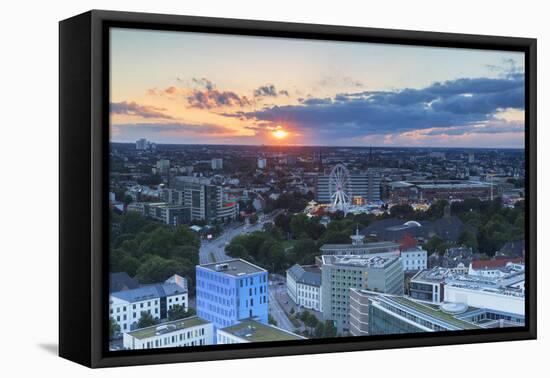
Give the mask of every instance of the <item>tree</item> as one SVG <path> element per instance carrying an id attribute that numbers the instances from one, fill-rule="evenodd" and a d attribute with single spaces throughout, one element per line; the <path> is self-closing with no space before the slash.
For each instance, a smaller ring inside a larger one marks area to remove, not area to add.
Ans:
<path id="1" fill-rule="evenodd" d="M 248 252 L 245 247 L 241 244 L 235 243 L 230 243 L 225 249 L 226 254 L 231 257 L 244 259 L 248 258 Z"/>
<path id="2" fill-rule="evenodd" d="M 460 236 L 458 240 L 458 243 L 468 248 L 470 248 L 474 251 L 477 251 L 478 247 L 478 243 L 477 238 L 475 234 L 467 230 L 465 230 Z"/>
<path id="3" fill-rule="evenodd" d="M 314 336 L 318 338 L 320 338 L 324 336 L 325 331 L 325 327 L 324 323 L 320 322 L 318 322 L 314 330 Z"/>
<path id="4" fill-rule="evenodd" d="M 254 214 L 250 216 L 249 219 L 250 224 L 254 225 L 255 224 L 258 222 L 259 218 L 257 214 Z"/>
<path id="5" fill-rule="evenodd" d="M 395 205 L 391 207 L 390 212 L 392 216 L 402 219 L 408 219 L 414 217 L 415 213 L 414 209 L 408 204 L 398 204 L 400 205 Z"/>
<path id="6" fill-rule="evenodd" d="M 141 311 L 141 316 L 138 322 L 138 328 L 143 328 L 155 325 L 158 323 L 148 311 Z"/>
<path id="7" fill-rule="evenodd" d="M 330 320 L 326 320 L 324 324 L 324 332 L 323 337 L 327 338 L 331 338 L 336 337 L 337 333 L 337 330 L 333 323 L 334 322 Z"/>
<path id="8" fill-rule="evenodd" d="M 192 309 L 188 309 L 188 311 L 186 311 L 184 307 L 178 304 L 172 306 L 172 308 L 168 310 L 167 315 L 169 320 L 171 321 L 189 317 L 189 316 L 193 316 Z"/>
<path id="9" fill-rule="evenodd" d="M 425 244 L 425 248 L 428 252 L 430 254 L 436 253 L 443 254 L 449 246 L 443 239 L 436 235 L 429 239 L 427 243 Z"/>
<path id="10" fill-rule="evenodd" d="M 118 334 L 120 331 L 120 327 L 113 317 L 110 317 L 110 325 L 109 329 L 110 333 L 110 338 L 113 339 L 117 333 Z"/>
<path id="11" fill-rule="evenodd" d="M 272 325 L 277 326 L 278 323 L 277 322 L 271 314 L 268 314 L 268 323 Z"/>

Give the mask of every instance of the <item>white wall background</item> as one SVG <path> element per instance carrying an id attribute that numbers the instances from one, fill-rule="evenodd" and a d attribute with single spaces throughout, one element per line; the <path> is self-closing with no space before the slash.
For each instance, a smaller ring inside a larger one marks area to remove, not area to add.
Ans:
<path id="1" fill-rule="evenodd" d="M 341 0 L 328 2 L 291 0 L 253 1 L 238 0 L 154 1 L 137 0 L 34 1 L 11 1 L 3 2 L 0 39 L 0 95 L 2 99 L 0 123 L 0 195 L 3 207 L 0 232 L 1 327 L 0 336 L 0 376 L 112 376 L 131 373 L 134 377 L 168 376 L 279 377 L 303 376 L 336 377 L 348 373 L 353 375 L 422 377 L 444 374 L 446 378 L 488 374 L 500 377 L 537 375 L 548 363 L 549 338 L 548 307 L 543 297 L 550 282 L 544 269 L 550 269 L 546 255 L 549 243 L 540 237 L 539 246 L 539 341 L 534 341 L 320 355 L 112 369 L 92 371 L 56 357 L 57 340 L 58 150 L 58 21 L 93 8 L 120 10 L 362 26 L 533 37 L 539 39 L 539 186 L 539 234 L 543 236 L 550 224 L 545 215 L 550 212 L 546 191 L 550 186 L 546 166 L 550 161 L 550 136 L 545 123 L 546 97 L 542 91 L 548 88 L 548 58 L 550 31 L 545 1 L 482 1 L 478 0 L 442 1 L 438 0 L 366 1 Z"/>

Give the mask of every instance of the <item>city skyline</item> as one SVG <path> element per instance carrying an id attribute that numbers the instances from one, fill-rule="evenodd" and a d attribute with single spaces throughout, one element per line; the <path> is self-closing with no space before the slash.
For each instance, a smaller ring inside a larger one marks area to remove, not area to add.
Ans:
<path id="1" fill-rule="evenodd" d="M 143 137 L 160 144 L 210 144 L 404 147 L 524 148 L 524 53 L 340 42 L 174 32 L 147 31 L 115 28 L 111 32 L 111 137 L 113 142 L 132 142 Z"/>

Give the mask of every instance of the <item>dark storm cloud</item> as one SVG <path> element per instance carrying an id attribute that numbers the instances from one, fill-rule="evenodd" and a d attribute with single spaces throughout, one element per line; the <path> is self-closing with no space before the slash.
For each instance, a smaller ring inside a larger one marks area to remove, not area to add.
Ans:
<path id="1" fill-rule="evenodd" d="M 423 129 L 440 128 L 471 125 L 492 120 L 498 110 L 507 108 L 524 109 L 524 83 L 523 74 L 507 78 L 470 78 L 439 82 L 422 89 L 405 89 L 397 91 L 368 91 L 338 94 L 332 98 L 307 98 L 297 105 L 275 106 L 252 112 L 240 113 L 241 118 L 280 123 L 286 122 L 298 129 L 309 131 L 326 136 L 350 137 L 371 134 L 384 134 Z"/>
<path id="2" fill-rule="evenodd" d="M 137 116 L 144 118 L 173 119 L 173 117 L 163 112 L 167 109 L 152 106 L 144 105 L 137 104 L 136 102 L 131 102 L 123 101 L 125 102 L 110 103 L 110 114 L 121 114 Z"/>
<path id="3" fill-rule="evenodd" d="M 281 95 L 282 96 L 289 96 L 289 92 L 286 90 L 277 90 L 275 86 L 272 84 L 266 84 L 266 85 L 258 87 L 258 88 L 254 90 L 253 95 L 254 93 L 254 97 L 276 97 Z"/>
<path id="4" fill-rule="evenodd" d="M 236 93 L 231 91 L 220 91 L 216 89 L 208 89 L 203 91 L 199 90 L 193 90 L 187 98 L 189 106 L 193 108 L 206 109 L 228 106 L 237 106 L 242 107 L 246 105 L 250 105 L 251 103 L 246 96 L 240 96 Z"/>

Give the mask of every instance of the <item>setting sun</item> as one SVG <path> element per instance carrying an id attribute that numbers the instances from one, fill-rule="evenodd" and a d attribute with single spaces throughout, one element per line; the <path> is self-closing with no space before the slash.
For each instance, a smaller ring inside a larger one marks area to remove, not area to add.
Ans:
<path id="1" fill-rule="evenodd" d="M 280 129 L 273 131 L 273 136 L 278 139 L 284 139 L 288 134 L 287 132 L 281 129 Z"/>

